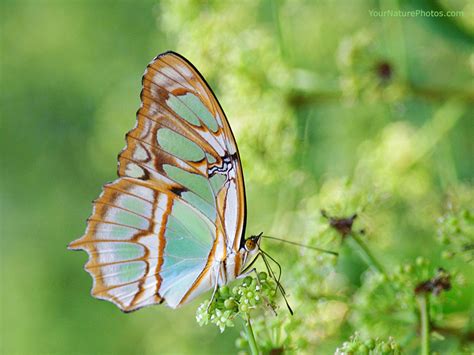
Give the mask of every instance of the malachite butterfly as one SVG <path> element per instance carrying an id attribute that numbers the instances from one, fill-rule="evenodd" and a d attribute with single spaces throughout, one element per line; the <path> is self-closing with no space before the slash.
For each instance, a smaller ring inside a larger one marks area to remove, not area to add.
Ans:
<path id="1" fill-rule="evenodd" d="M 175 52 L 167 52 L 157 56 L 148 66 L 142 78 L 141 106 L 137 113 L 136 126 L 126 134 L 126 146 L 118 156 L 118 179 L 105 185 L 99 198 L 94 201 L 92 215 L 88 220 L 85 235 L 69 244 L 69 249 L 86 251 L 90 257 L 85 267 L 93 279 L 92 296 L 110 301 L 126 312 L 133 311 L 145 306 L 166 302 L 172 308 L 179 307 L 204 292 L 231 281 L 240 275 L 250 256 L 258 251 L 258 243 L 250 239 L 245 242 L 246 204 L 243 174 L 239 154 L 232 131 L 221 107 L 205 79 L 188 60 Z"/>

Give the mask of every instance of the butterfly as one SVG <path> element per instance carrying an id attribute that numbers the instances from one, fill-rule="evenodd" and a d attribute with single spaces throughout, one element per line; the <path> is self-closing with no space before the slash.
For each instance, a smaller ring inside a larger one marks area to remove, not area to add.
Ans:
<path id="1" fill-rule="evenodd" d="M 69 244 L 68 249 L 86 251 L 90 257 L 84 268 L 93 278 L 92 296 L 110 301 L 127 313 L 149 305 L 164 303 L 175 308 L 187 303 L 202 293 L 228 283 L 241 275 L 250 256 L 258 252 L 258 237 L 244 238 L 246 221 L 246 201 L 243 172 L 235 138 L 223 111 L 212 90 L 198 70 L 185 57 L 173 52 L 166 52 L 157 56 L 147 67 L 142 79 L 141 103 L 135 127 L 126 134 L 126 146 L 118 156 L 118 179 L 105 185 L 101 194 L 93 203 L 93 212 L 88 220 L 85 234 Z"/>

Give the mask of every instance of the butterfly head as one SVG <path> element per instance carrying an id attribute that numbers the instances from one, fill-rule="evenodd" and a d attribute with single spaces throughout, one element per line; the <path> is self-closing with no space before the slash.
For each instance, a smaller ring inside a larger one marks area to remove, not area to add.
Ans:
<path id="1" fill-rule="evenodd" d="M 261 237 L 262 236 L 262 232 L 258 235 L 251 236 L 245 240 L 245 242 L 244 247 L 246 251 L 252 254 L 258 251 Z"/>

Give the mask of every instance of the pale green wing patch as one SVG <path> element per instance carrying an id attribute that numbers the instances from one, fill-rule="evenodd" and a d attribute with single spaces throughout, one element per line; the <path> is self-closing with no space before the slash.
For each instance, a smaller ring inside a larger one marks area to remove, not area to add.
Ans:
<path id="1" fill-rule="evenodd" d="M 162 273 L 163 279 L 162 287 L 160 291 L 169 306 L 173 308 L 177 307 L 194 282 L 202 272 L 206 264 L 206 260 L 197 261 L 189 260 L 186 260 L 174 263 L 167 267 L 165 262 L 164 268 Z"/>
<path id="2" fill-rule="evenodd" d="M 143 217 L 130 211 L 119 208 L 114 207 L 110 207 L 107 211 L 107 213 L 103 220 L 107 221 L 112 222 L 122 225 L 129 226 L 133 228 L 140 229 L 148 229 L 149 221 Z"/>
<path id="3" fill-rule="evenodd" d="M 216 158 L 215 160 L 214 156 L 210 155 L 211 154 L 206 153 L 206 158 L 210 164 L 212 164 L 216 162 Z"/>
<path id="4" fill-rule="evenodd" d="M 212 205 L 207 202 L 199 196 L 193 192 L 191 191 L 187 191 L 182 193 L 182 198 L 200 211 L 206 216 L 208 217 L 210 221 L 215 221 L 217 213 L 216 208 L 214 204 Z"/>
<path id="5" fill-rule="evenodd" d="M 203 160 L 205 156 L 204 152 L 197 144 L 185 137 L 167 128 L 160 128 L 157 133 L 157 141 L 160 146 L 167 152 L 183 160 L 192 161 L 198 161 Z"/>
<path id="6" fill-rule="evenodd" d="M 141 258 L 145 256 L 145 247 L 141 245 L 136 243 L 116 242 L 105 242 L 101 243 L 97 243 L 96 246 L 95 251 L 97 254 L 98 262 L 101 264 L 115 263 L 120 262 L 129 261 Z"/>
<path id="7" fill-rule="evenodd" d="M 211 187 L 215 194 L 216 195 L 223 186 L 226 181 L 226 175 L 222 174 L 216 174 L 210 178 L 210 181 Z"/>
<path id="8" fill-rule="evenodd" d="M 115 204 L 128 211 L 132 211 L 138 215 L 143 216 L 150 216 L 151 214 L 152 205 L 147 201 L 136 197 L 132 195 L 122 194 L 116 198 Z"/>
<path id="9" fill-rule="evenodd" d="M 189 109 L 180 99 L 179 97 L 172 95 L 166 100 L 167 105 L 178 115 L 183 118 L 188 122 L 194 125 L 195 126 L 200 126 L 200 123 L 198 118 L 194 112 Z"/>
<path id="10" fill-rule="evenodd" d="M 88 227 L 86 232 L 94 235 L 97 240 L 128 240 L 132 239 L 135 234 L 137 233 L 137 229 L 132 227 L 108 223 L 97 223 L 94 225 Z"/>
<path id="11" fill-rule="evenodd" d="M 211 131 L 216 132 L 218 128 L 217 121 L 211 113 L 198 97 L 190 93 L 179 97 L 190 110 L 196 114 L 205 124 Z"/>
<path id="12" fill-rule="evenodd" d="M 164 262 L 162 267 L 161 276 L 163 280 L 160 293 L 171 307 L 176 307 L 199 275 L 203 270 L 207 262 L 215 237 L 215 226 L 206 219 L 192 207 L 186 203 L 178 200 L 174 200 L 172 210 L 167 222 L 166 239 L 166 244 L 163 255 Z"/>
<path id="13" fill-rule="evenodd" d="M 215 238 L 215 232 L 212 224 L 207 222 L 204 218 L 189 205 L 178 200 L 174 200 L 171 213 L 168 219 L 166 233 L 165 231 L 166 241 L 166 245 L 164 251 L 164 267 L 166 268 L 168 257 L 178 258 L 183 260 L 190 259 L 195 259 L 206 260 Z"/>
<path id="14" fill-rule="evenodd" d="M 218 124 L 215 118 L 208 109 L 202 102 L 198 97 L 191 93 L 187 93 L 187 94 L 179 96 L 170 96 L 166 101 L 169 107 L 177 114 L 193 125 L 198 126 L 200 125 L 198 118 L 213 132 L 216 132 L 218 129 Z"/>
<path id="15" fill-rule="evenodd" d="M 215 204 L 215 199 L 208 180 L 204 177 L 200 175 L 191 173 L 177 167 L 169 165 L 164 165 L 163 168 L 166 173 L 168 177 L 177 182 L 200 197 L 212 206 L 216 205 Z"/>
<path id="16" fill-rule="evenodd" d="M 215 226 L 210 221 L 206 219 L 192 208 L 186 204 L 178 200 L 174 200 L 171 214 L 176 220 L 180 221 L 183 226 L 189 233 L 194 238 L 198 241 L 208 246 L 208 252 L 211 247 L 215 237 Z"/>
<path id="17" fill-rule="evenodd" d="M 131 262 L 112 264 L 102 266 L 101 271 L 102 275 L 102 280 L 106 287 L 111 287 L 129 283 L 140 279 L 145 276 L 146 267 L 146 263 L 142 261 L 135 261 Z"/>

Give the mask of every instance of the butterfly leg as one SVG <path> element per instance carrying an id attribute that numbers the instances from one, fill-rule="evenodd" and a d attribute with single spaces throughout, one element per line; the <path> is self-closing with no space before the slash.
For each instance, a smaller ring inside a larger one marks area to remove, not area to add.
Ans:
<path id="1" fill-rule="evenodd" d="M 260 255 L 260 253 L 256 255 L 256 256 L 250 263 L 243 271 L 243 272 L 236 277 L 236 279 L 246 278 L 244 277 L 249 276 L 253 273 L 256 275 L 256 280 L 259 287 L 261 288 L 262 286 L 260 282 L 259 277 L 257 271 L 255 267 L 251 268 L 252 266 L 257 260 Z"/>

